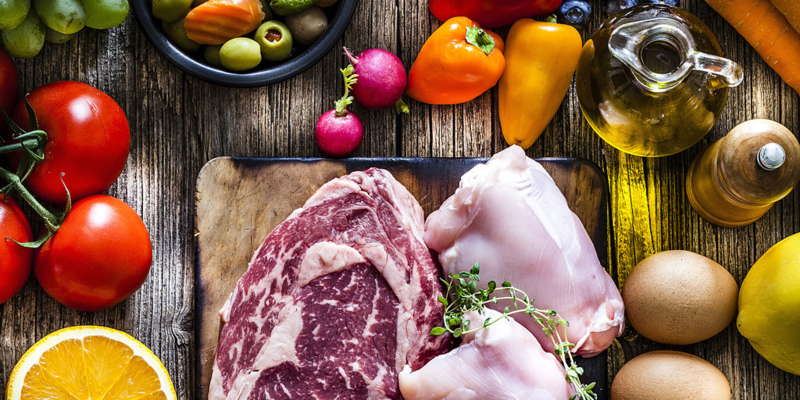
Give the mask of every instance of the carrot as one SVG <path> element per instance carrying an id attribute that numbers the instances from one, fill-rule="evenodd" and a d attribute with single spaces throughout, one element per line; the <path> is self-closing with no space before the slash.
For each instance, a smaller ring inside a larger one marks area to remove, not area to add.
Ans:
<path id="1" fill-rule="evenodd" d="M 782 13 L 794 28 L 796 31 L 800 32 L 800 1 L 796 0 L 772 0 L 772 2 L 777 9 Z"/>
<path id="2" fill-rule="evenodd" d="M 262 10 L 260 0 L 210 0 L 201 4 L 189 12 L 185 20 L 184 25 L 187 35 L 192 41 L 202 44 L 215 45 L 224 43 L 230 39 L 244 35 L 258 28 L 265 14 Z"/>
<path id="3" fill-rule="evenodd" d="M 797 92 L 800 93 L 800 33 L 794 30 L 787 20 L 773 5 L 769 0 L 707 0 L 705 1 L 736 29 L 756 50 L 772 69 L 776 71 L 783 80 Z M 787 0 L 791 3 L 798 0 Z"/>

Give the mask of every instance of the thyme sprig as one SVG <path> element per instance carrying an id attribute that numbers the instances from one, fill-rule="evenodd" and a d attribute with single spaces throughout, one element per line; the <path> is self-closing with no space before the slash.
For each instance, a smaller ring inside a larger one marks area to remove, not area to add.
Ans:
<path id="1" fill-rule="evenodd" d="M 570 351 L 575 345 L 567 340 L 567 329 L 569 322 L 565 320 L 554 310 L 537 308 L 533 305 L 534 299 L 522 290 L 515 287 L 508 281 L 503 282 L 499 288 L 494 280 L 487 283 L 487 289 L 478 289 L 477 284 L 480 280 L 480 268 L 477 262 L 471 270 L 450 275 L 449 281 L 441 279 L 446 288 L 445 296 L 437 298 L 445 307 L 442 327 L 434 327 L 430 333 L 437 336 L 449 332 L 456 338 L 488 327 L 515 314 L 523 313 L 532 318 L 540 325 L 546 337 L 552 341 L 555 355 L 559 358 L 566 371 L 566 379 L 574 388 L 576 393 L 570 399 L 590 400 L 598 397 L 592 390 L 596 383 L 583 384 L 580 379 L 584 372 L 583 368 L 577 366 Z M 511 301 L 511 305 L 505 307 L 502 316 L 493 319 L 487 318 L 477 327 L 471 327 L 471 320 L 464 318 L 466 314 L 473 311 L 483 316 L 487 304 L 496 304 L 505 300 Z M 505 292 L 500 296 L 494 295 L 497 292 Z"/>

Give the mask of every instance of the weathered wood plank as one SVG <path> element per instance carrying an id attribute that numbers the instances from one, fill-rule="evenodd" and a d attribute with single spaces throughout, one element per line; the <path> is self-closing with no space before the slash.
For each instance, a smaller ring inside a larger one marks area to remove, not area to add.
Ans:
<path id="1" fill-rule="evenodd" d="M 150 231 L 155 251 L 153 270 L 144 287 L 132 299 L 105 312 L 89 314 L 72 311 L 52 301 L 32 278 L 21 293 L 0 307 L 0 388 L 4 388 L 14 364 L 35 341 L 59 328 L 80 324 L 106 325 L 131 333 L 153 349 L 164 361 L 182 398 L 194 398 L 196 374 L 192 367 L 195 355 L 191 350 L 194 335 L 192 284 L 195 258 L 192 225 L 194 182 L 204 162 L 218 156 L 302 157 L 320 155 L 312 137 L 315 121 L 343 93 L 339 71 L 347 62 L 337 49 L 299 77 L 261 89 L 232 89 L 209 84 L 187 76 L 160 56 L 141 34 L 132 16 L 121 26 L 108 31 L 85 30 L 65 45 L 49 45 L 33 60 L 17 60 L 25 92 L 51 81 L 70 79 L 90 83 L 116 98 L 130 119 L 133 139 L 129 163 L 110 193 L 129 203 L 143 218 Z M 699 252 L 725 265 L 740 283 L 757 258 L 780 239 L 800 231 L 800 192 L 793 193 L 752 226 L 734 230 L 714 227 L 692 212 L 685 195 L 683 177 L 694 156 L 737 124 L 751 118 L 769 118 L 782 123 L 795 133 L 800 133 L 800 97 L 777 76 L 729 25 L 700 0 L 683 0 L 683 7 L 706 22 L 719 39 L 726 54 L 745 68 L 745 83 L 730 91 L 728 104 L 715 128 L 699 144 L 679 155 L 652 160 L 626 156 L 603 143 L 582 118 L 573 88 L 546 131 L 527 153 L 533 157 L 556 156 L 587 158 L 597 163 L 609 176 L 611 211 L 609 256 L 613 274 L 623 280 L 629 270 L 645 256 L 661 249 L 685 249 Z M 497 116 L 497 89 L 464 106 L 430 106 L 411 101 L 412 115 L 396 117 L 390 110 L 371 111 L 359 106 L 353 108 L 364 121 L 366 135 L 357 156 L 460 156 L 469 157 L 488 156 L 506 147 Z M 357 52 L 373 47 L 395 51 L 408 69 L 428 36 L 441 24 L 429 14 L 426 0 L 361 0 L 354 19 L 340 43 Z M 733 325 L 718 336 L 700 344 L 679 348 L 706 358 L 721 369 L 732 383 L 735 399 L 799 398 L 800 378 L 777 370 L 755 353 Z M 620 340 L 609 359 L 611 375 L 629 358 L 643 351 L 664 347 L 630 335 Z M 605 17 L 602 1 L 592 1 L 595 11 L 583 38 L 587 39 Z M 508 27 L 496 30 L 506 36 Z"/>

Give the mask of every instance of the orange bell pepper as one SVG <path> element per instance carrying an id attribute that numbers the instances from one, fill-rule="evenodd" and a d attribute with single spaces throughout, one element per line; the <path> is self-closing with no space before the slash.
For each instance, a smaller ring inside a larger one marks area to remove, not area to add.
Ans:
<path id="1" fill-rule="evenodd" d="M 185 18 L 184 27 L 189 38 L 193 41 L 200 44 L 215 45 L 222 44 L 233 38 L 242 36 L 257 29 L 265 15 L 262 9 L 262 3 L 258 0 L 209 0 L 192 9 Z"/>
<path id="2" fill-rule="evenodd" d="M 505 67 L 505 60 L 503 54 L 504 43 L 500 36 L 490 31 L 482 29 L 478 24 L 465 17 L 456 17 L 448 20 L 432 34 L 423 46 L 409 73 L 407 94 L 418 101 L 431 104 L 457 104 L 472 100 L 497 84 Z"/>

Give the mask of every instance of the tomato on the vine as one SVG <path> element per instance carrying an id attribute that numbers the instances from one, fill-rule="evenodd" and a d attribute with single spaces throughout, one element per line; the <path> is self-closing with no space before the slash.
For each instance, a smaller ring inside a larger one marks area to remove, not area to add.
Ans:
<path id="1" fill-rule="evenodd" d="M 34 271 L 40 283 L 47 293 L 62 304 L 83 311 L 99 311 L 113 306 L 130 296 L 143 284 L 150 270 L 152 261 L 152 246 L 148 232 L 142 220 L 132 208 L 120 200 L 106 195 L 95 195 L 76 202 L 56 233 L 44 243 L 34 256 Z"/>
<path id="2" fill-rule="evenodd" d="M 64 204 L 67 200 L 64 184 L 69 191 L 73 201 L 92 195 L 102 193 L 114 183 L 121 173 L 126 163 L 130 147 L 130 131 L 127 119 L 119 105 L 108 95 L 89 85 L 78 82 L 65 81 L 52 83 L 37 88 L 26 96 L 36 115 L 39 128 L 47 133 L 47 142 L 44 148 L 44 161 L 36 165 L 25 183 L 34 194 L 51 203 Z M 20 101 L 14 110 L 12 120 L 26 131 L 30 130 L 29 117 L 24 102 Z M 9 158 L 15 168 L 20 164 L 22 152 L 9 153 Z M 7 129 L 5 135 L 7 142 L 11 143 L 11 130 Z M 60 182 L 62 172 L 64 182 Z"/>
<path id="3" fill-rule="evenodd" d="M 0 47 L 0 108 L 6 113 L 10 115 L 19 97 L 19 79 L 17 70 L 10 56 Z M 4 131 L 6 124 L 5 119 L 0 116 L 0 132 Z"/>
<path id="4" fill-rule="evenodd" d="M 7 301 L 23 287 L 31 272 L 33 252 L 31 249 L 20 246 L 10 239 L 23 243 L 32 241 L 32 232 L 27 219 L 18 205 L 12 199 L 0 194 L 0 278 L 0 303 Z"/>

